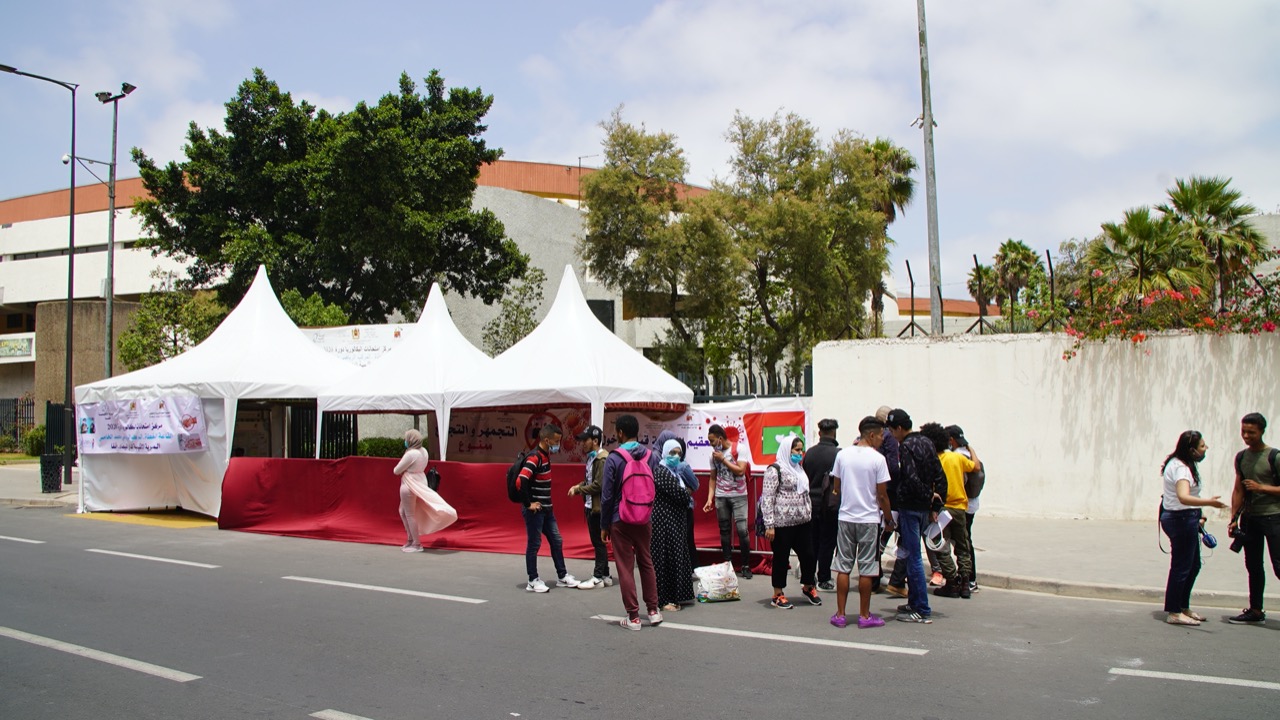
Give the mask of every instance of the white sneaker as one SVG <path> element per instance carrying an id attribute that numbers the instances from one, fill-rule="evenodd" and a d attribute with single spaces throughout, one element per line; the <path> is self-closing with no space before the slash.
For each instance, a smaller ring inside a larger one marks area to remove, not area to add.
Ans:
<path id="1" fill-rule="evenodd" d="M 589 590 L 604 586 L 604 579 L 594 577 L 583 581 L 577 585 L 578 589 Z"/>
<path id="2" fill-rule="evenodd" d="M 529 581 L 526 587 L 526 592 L 545 593 L 549 591 L 548 587 L 540 578 L 536 578 L 533 580 Z"/>
<path id="3" fill-rule="evenodd" d="M 663 622 L 664 619 L 660 611 L 656 611 L 648 616 L 651 625 L 655 626 Z"/>
<path id="4" fill-rule="evenodd" d="M 604 587 L 610 587 L 614 585 L 614 579 L 610 576 L 606 576 L 602 579 Z"/>
<path id="5" fill-rule="evenodd" d="M 642 626 L 641 621 L 637 618 L 633 620 L 625 617 L 621 619 L 619 624 L 624 628 L 635 631 L 641 630 Z"/>
<path id="6" fill-rule="evenodd" d="M 571 574 L 567 574 L 563 577 L 558 579 L 556 583 L 556 587 L 576 587 L 581 583 Z"/>

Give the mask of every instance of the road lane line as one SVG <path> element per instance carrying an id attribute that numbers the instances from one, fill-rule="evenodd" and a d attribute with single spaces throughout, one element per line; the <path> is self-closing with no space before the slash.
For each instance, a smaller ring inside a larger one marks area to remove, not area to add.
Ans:
<path id="1" fill-rule="evenodd" d="M 310 714 L 310 716 L 319 720 L 374 720 L 371 718 L 365 717 L 330 709 L 325 710 Z"/>
<path id="2" fill-rule="evenodd" d="M 111 555 L 130 558 L 161 562 L 208 569 L 215 569 L 221 567 L 216 565 L 180 560 L 122 552 L 99 549 L 86 549 L 86 552 Z"/>
<path id="3" fill-rule="evenodd" d="M 0 635 L 21 641 L 71 654 L 177 682 L 186 682 L 201 679 L 201 676 L 195 675 L 137 660 L 16 630 L 0 626 Z"/>
<path id="4" fill-rule="evenodd" d="M 848 641 L 813 638 L 731 629 L 668 622 L 662 622 L 661 627 L 688 631 L 786 642 L 882 652 L 920 656 L 927 654 L 928 650 L 922 649 Z M 592 618 L 615 623 L 621 620 L 621 616 L 597 615 Z"/>
<path id="5" fill-rule="evenodd" d="M 1232 678 L 1167 672 L 1139 670 L 1124 668 L 1110 668 L 1109 673 L 1115 675 L 1171 680 L 1196 682 L 1271 690 L 1280 690 L 1280 683 Z"/>
<path id="6" fill-rule="evenodd" d="M 15 537 L 7 536 L 0 536 L 0 540 L 4 540 L 22 543 L 35 544 L 45 544 L 46 541 L 35 540 Z"/>
<path id="7" fill-rule="evenodd" d="M 483 604 L 488 600 L 440 594 L 397 588 L 345 582 L 298 576 L 285 576 L 281 579 L 310 583 L 382 592 L 472 604 Z"/>

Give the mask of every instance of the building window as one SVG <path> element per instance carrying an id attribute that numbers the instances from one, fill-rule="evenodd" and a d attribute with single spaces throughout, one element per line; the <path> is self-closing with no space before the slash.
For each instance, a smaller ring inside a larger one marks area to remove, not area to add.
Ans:
<path id="1" fill-rule="evenodd" d="M 614 313 L 615 315 L 615 301 L 611 300 L 588 300 L 587 302 L 593 313 L 610 332 L 615 332 Z"/>

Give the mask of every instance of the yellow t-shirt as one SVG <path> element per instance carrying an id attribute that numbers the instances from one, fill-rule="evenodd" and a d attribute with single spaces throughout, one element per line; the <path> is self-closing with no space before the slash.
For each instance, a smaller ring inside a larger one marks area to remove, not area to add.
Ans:
<path id="1" fill-rule="evenodd" d="M 970 459 L 956 452 L 946 451 L 939 454 L 939 459 L 948 483 L 946 508 L 958 510 L 964 513 L 967 509 L 968 499 L 964 485 L 965 473 L 971 472 L 977 467 Z"/>

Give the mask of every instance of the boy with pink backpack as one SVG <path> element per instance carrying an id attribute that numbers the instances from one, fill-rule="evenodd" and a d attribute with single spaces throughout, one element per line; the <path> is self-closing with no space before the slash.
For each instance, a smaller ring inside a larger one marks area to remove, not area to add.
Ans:
<path id="1" fill-rule="evenodd" d="M 625 413 L 615 420 L 615 428 L 620 444 L 618 451 L 610 454 L 605 462 L 602 491 L 601 536 L 606 543 L 612 542 L 615 559 L 617 584 L 620 588 L 626 615 L 620 624 L 629 630 L 640 630 L 641 625 L 634 573 L 635 567 L 639 566 L 642 592 L 651 626 L 664 621 L 658 606 L 657 581 L 650 552 L 651 532 L 651 514 L 655 493 L 653 475 L 648 461 L 650 450 L 637 443 L 639 424 L 635 416 Z"/>

